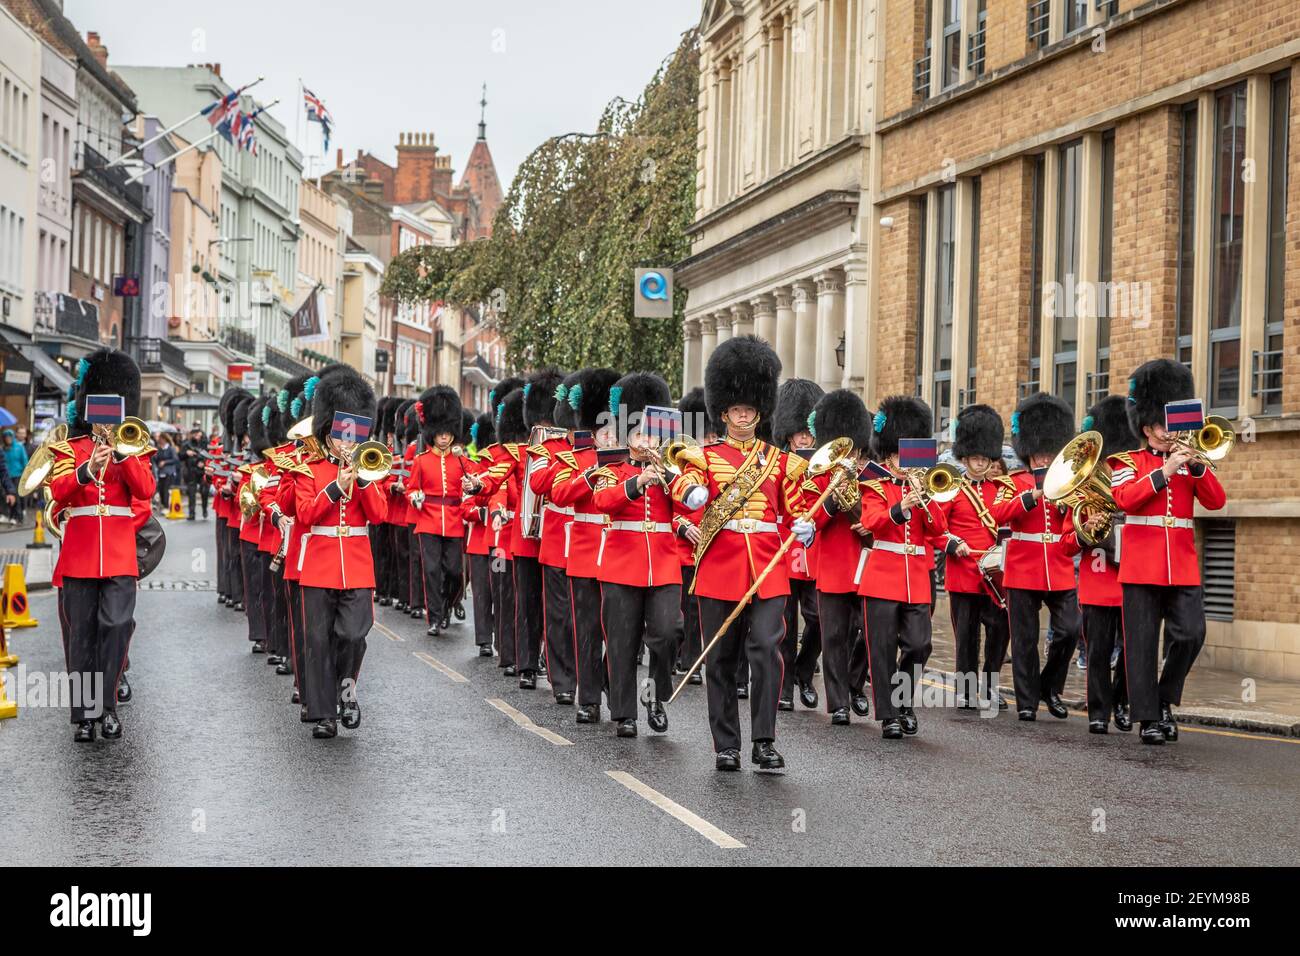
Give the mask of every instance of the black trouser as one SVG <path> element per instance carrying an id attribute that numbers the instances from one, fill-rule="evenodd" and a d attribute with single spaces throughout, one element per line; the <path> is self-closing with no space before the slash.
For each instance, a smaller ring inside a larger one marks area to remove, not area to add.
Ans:
<path id="1" fill-rule="evenodd" d="M 289 619 L 291 651 L 294 670 L 295 685 L 299 691 L 300 701 L 305 702 L 306 669 L 305 664 L 306 636 L 306 624 L 303 614 L 302 590 L 298 580 L 285 581 L 287 605 Z"/>
<path id="2" fill-rule="evenodd" d="M 547 676 L 554 694 L 575 693 L 577 685 L 576 666 L 576 651 L 573 630 L 573 619 L 567 573 L 563 567 L 542 566 L 542 578 L 544 603 Z"/>
<path id="3" fill-rule="evenodd" d="M 492 555 L 491 560 L 495 563 L 499 562 L 501 569 L 492 571 L 494 596 L 496 633 L 496 644 L 498 656 L 498 666 L 502 668 L 516 666 L 517 658 L 516 620 L 517 616 L 513 566 L 515 561 Z"/>
<path id="4" fill-rule="evenodd" d="M 130 641 L 133 633 L 137 586 L 136 577 L 121 575 L 103 578 L 64 577 L 59 596 L 59 610 L 64 637 L 65 660 L 69 678 L 78 682 L 71 705 L 71 721 L 75 724 L 88 719 L 98 719 L 106 712 L 116 714 L 118 682 L 126 664 Z"/>
<path id="5" fill-rule="evenodd" d="M 1018 710 L 1036 710 L 1039 702 L 1048 692 L 1055 692 L 1059 682 L 1063 681 L 1077 645 L 1081 631 L 1080 613 L 1075 589 L 1044 591 L 1008 588 L 1008 611 L 1012 644 L 1013 676 Z M 1047 646 L 1046 660 L 1040 673 L 1038 648 L 1040 631 L 1039 613 L 1043 605 L 1047 606 L 1054 639 Z"/>
<path id="6" fill-rule="evenodd" d="M 856 618 L 861 609 L 861 598 L 855 593 L 828 593 L 817 593 L 820 638 L 822 643 L 822 673 L 825 690 L 825 704 L 828 713 L 849 707 L 852 683 L 850 677 L 850 644 L 856 637 Z"/>
<path id="7" fill-rule="evenodd" d="M 988 688 L 994 687 L 994 679 L 1004 664 L 1009 638 L 1009 623 L 1007 610 L 997 606 L 987 593 L 950 592 L 948 594 L 950 618 L 955 643 L 956 661 L 955 666 L 958 692 L 974 705 L 981 683 Z M 980 632 L 982 626 L 984 633 L 984 666 L 980 669 Z"/>
<path id="8" fill-rule="evenodd" d="M 1087 696 L 1089 720 L 1109 721 L 1115 705 L 1127 703 L 1126 669 L 1123 642 L 1123 606 L 1110 606 L 1081 604 L 1083 637 L 1087 652 Z M 1111 669 L 1111 656 L 1117 645 L 1120 649 L 1113 676 Z"/>
<path id="9" fill-rule="evenodd" d="M 392 525 L 394 545 L 391 570 L 392 584 L 392 595 L 395 601 L 408 607 L 411 606 L 411 594 L 409 572 L 411 545 L 411 533 L 405 525 Z"/>
<path id="10" fill-rule="evenodd" d="M 377 598 L 385 597 L 389 574 L 387 566 L 391 552 L 391 538 L 390 525 L 384 524 L 370 524 L 368 528 L 368 534 L 372 557 L 376 585 L 374 591 Z"/>
<path id="11" fill-rule="evenodd" d="M 683 565 L 681 569 L 682 576 L 681 595 L 682 627 L 682 640 L 677 652 L 677 660 L 682 670 L 689 668 L 699 657 L 702 652 L 702 644 L 698 600 L 690 591 L 695 572 L 695 565 Z"/>
<path id="12" fill-rule="evenodd" d="M 864 597 L 864 619 L 875 719 L 882 720 L 899 717 L 899 706 L 911 707 L 918 689 L 917 683 L 931 652 L 931 605 Z"/>
<path id="13" fill-rule="evenodd" d="M 224 597 L 229 594 L 228 571 L 226 552 L 228 534 L 227 529 L 227 523 L 224 518 L 218 517 L 215 531 L 217 570 L 217 589 L 220 596 Z"/>
<path id="14" fill-rule="evenodd" d="M 515 627 L 517 667 L 521 673 L 534 673 L 538 670 L 543 627 L 543 604 L 541 567 L 537 558 L 517 555 L 513 559 L 516 620 Z"/>
<path id="15" fill-rule="evenodd" d="M 177 484 L 177 478 L 170 476 L 159 476 L 157 480 L 157 492 L 159 496 L 160 507 L 164 511 L 169 510 L 170 502 L 170 489 Z"/>
<path id="16" fill-rule="evenodd" d="M 239 538 L 239 531 L 238 522 L 227 524 L 226 533 L 226 558 L 228 581 L 228 595 L 236 605 L 243 603 L 245 595 L 242 556 L 242 543 Z"/>
<path id="17" fill-rule="evenodd" d="M 706 683 L 710 727 L 716 752 L 741 747 L 738 707 L 736 676 L 742 651 L 749 665 L 750 684 L 751 736 L 754 741 L 775 741 L 777 705 L 782 681 L 780 643 L 784 635 L 785 595 L 763 599 L 755 597 L 711 650 L 706 661 Z M 702 632 L 710 641 L 735 606 L 735 601 L 701 597 L 698 601 Z"/>
<path id="18" fill-rule="evenodd" d="M 338 701 L 345 691 L 354 689 L 366 648 L 366 637 L 373 623 L 372 591 L 366 588 L 336 589 L 302 586 L 301 591 L 306 629 L 305 663 L 307 678 L 304 700 L 308 708 L 308 718 L 313 721 L 336 718 Z M 345 681 L 352 681 L 351 688 L 345 687 Z"/>
<path id="19" fill-rule="evenodd" d="M 196 517 L 196 498 L 201 498 L 203 515 L 206 519 L 209 510 L 210 488 L 206 480 L 196 479 L 186 482 L 186 492 L 188 500 L 188 517 L 192 519 Z"/>
<path id="20" fill-rule="evenodd" d="M 494 596 L 491 581 L 491 556 L 472 554 L 469 559 L 475 634 L 475 643 L 480 646 L 489 646 L 493 643 L 494 629 Z"/>
<path id="21" fill-rule="evenodd" d="M 409 546 L 408 551 L 408 588 L 410 596 L 410 606 L 417 610 L 424 610 L 424 583 L 420 545 L 414 524 L 409 524 L 407 528 Z"/>
<path id="22" fill-rule="evenodd" d="M 639 700 L 637 679 L 638 649 L 643 641 L 650 650 L 650 677 L 654 685 L 655 700 L 665 701 L 672 692 L 671 675 L 672 643 L 677 618 L 680 612 L 680 584 L 647 587 L 602 583 L 602 621 L 605 635 L 609 681 L 609 704 L 612 720 L 635 719 Z"/>
<path id="23" fill-rule="evenodd" d="M 249 640 L 254 642 L 267 640 L 266 614 L 264 606 L 265 591 L 264 582 L 267 562 L 270 556 L 259 551 L 256 543 L 241 540 L 242 567 Z"/>
<path id="24" fill-rule="evenodd" d="M 782 698 L 788 699 L 792 697 L 794 683 L 811 684 L 817 660 L 823 650 L 815 582 L 790 579 L 791 592 L 785 610 L 785 637 L 782 643 L 783 675 Z M 801 613 L 803 620 L 803 633 L 798 633 L 798 618 Z"/>
<path id="25" fill-rule="evenodd" d="M 263 553 L 267 587 L 264 603 L 267 612 L 268 632 L 268 652 L 286 659 L 292 654 L 289 633 L 288 606 L 282 565 L 279 571 L 270 570 L 270 556 Z"/>
<path id="26" fill-rule="evenodd" d="M 427 622 L 431 625 L 440 624 L 450 596 L 458 588 L 462 569 L 464 538 L 448 537 L 434 534 L 420 533 L 415 536 L 420 552 L 422 572 L 421 591 L 423 599 L 420 603 L 425 607 Z"/>
<path id="27" fill-rule="evenodd" d="M 607 682 L 608 674 L 605 664 L 605 637 L 602 619 L 602 586 L 596 578 L 570 577 L 569 582 L 576 653 L 577 702 L 579 706 L 600 705 L 602 690 Z"/>
<path id="28" fill-rule="evenodd" d="M 849 672 L 850 690 L 857 694 L 861 694 L 870 678 L 869 658 L 866 637 L 862 601 L 858 600 L 854 607 L 850 633 Z"/>
<path id="29" fill-rule="evenodd" d="M 1157 721 L 1161 704 L 1180 705 L 1186 678 L 1205 640 L 1206 630 L 1202 588 L 1198 586 L 1170 586 L 1123 584 L 1123 629 L 1128 690 L 1134 721 Z M 1157 679 L 1161 624 L 1164 624 L 1164 662 Z"/>

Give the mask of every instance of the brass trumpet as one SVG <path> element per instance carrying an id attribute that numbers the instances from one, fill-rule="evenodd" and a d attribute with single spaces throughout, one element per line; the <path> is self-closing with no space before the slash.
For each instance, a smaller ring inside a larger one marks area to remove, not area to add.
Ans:
<path id="1" fill-rule="evenodd" d="M 647 453 L 655 465 L 659 467 L 662 473 L 661 482 L 666 492 L 674 480 L 684 471 L 686 465 L 693 465 L 700 469 L 705 467 L 704 453 L 699 442 L 691 436 L 683 434 L 675 437 L 661 447 L 648 449 Z"/>
<path id="2" fill-rule="evenodd" d="M 377 481 L 387 476 L 393 465 L 393 453 L 382 443 L 375 441 L 367 441 L 345 450 L 341 456 L 347 465 L 355 468 L 357 477 L 366 481 Z"/>
<path id="3" fill-rule="evenodd" d="M 1236 438 L 1230 422 L 1224 417 L 1211 415 L 1206 418 L 1201 428 L 1196 430 L 1176 433 L 1173 442 L 1175 446 L 1181 445 L 1193 451 L 1195 460 L 1216 471 L 1216 463 L 1224 458 L 1234 447 Z"/>
<path id="4" fill-rule="evenodd" d="M 917 468 L 906 469 L 904 474 L 912 489 L 920 499 L 920 503 L 925 510 L 927 522 L 933 521 L 929 513 L 929 505 L 931 501 L 942 504 L 952 500 L 960 493 L 961 473 L 956 467 L 946 463 L 939 463 L 927 469 Z"/>
<path id="5" fill-rule="evenodd" d="M 1066 445 L 1049 466 L 1043 482 L 1043 496 L 1049 501 L 1072 508 L 1072 518 L 1077 538 L 1086 547 L 1097 547 L 1109 537 L 1118 508 L 1111 493 L 1109 469 L 1101 457 L 1103 438 L 1098 431 L 1089 431 L 1081 434 Z M 1087 523 L 1099 514 L 1103 519 L 1095 529 L 1089 531 Z"/>
<path id="6" fill-rule="evenodd" d="M 123 457 L 137 456 L 145 453 L 152 447 L 147 424 L 137 417 L 125 416 L 121 422 L 113 426 L 95 424 L 92 428 L 92 434 L 96 443 L 108 445 L 114 453 Z M 107 468 L 107 463 L 97 479 L 102 481 Z"/>

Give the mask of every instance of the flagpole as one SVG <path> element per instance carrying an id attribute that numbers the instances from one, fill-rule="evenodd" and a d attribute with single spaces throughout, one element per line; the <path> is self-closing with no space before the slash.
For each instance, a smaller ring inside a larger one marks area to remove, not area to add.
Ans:
<path id="1" fill-rule="evenodd" d="M 107 164 L 104 168 L 112 168 L 118 165 L 136 153 L 141 151 L 188 123 L 202 115 L 207 105 L 168 128 Z M 237 91 L 241 94 L 249 88 L 256 85 L 264 80 L 264 76 L 259 76 L 255 81 Z"/>
<path id="2" fill-rule="evenodd" d="M 174 162 L 183 154 L 194 149 L 219 135 L 219 131 L 214 130 L 212 133 L 189 145 L 157 164 L 153 165 L 128 179 L 126 183 L 131 184 L 139 181 L 152 172 L 156 171 L 164 166 Z"/>
<path id="3" fill-rule="evenodd" d="M 301 153 L 303 150 L 303 146 L 301 138 L 301 124 L 304 99 L 302 77 L 298 77 L 298 91 L 297 104 L 295 114 L 295 146 Z"/>

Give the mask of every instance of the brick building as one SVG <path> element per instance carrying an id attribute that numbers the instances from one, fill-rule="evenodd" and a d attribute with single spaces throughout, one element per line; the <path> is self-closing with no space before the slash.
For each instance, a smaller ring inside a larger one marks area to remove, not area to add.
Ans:
<path id="1" fill-rule="evenodd" d="M 1189 365 L 1211 411 L 1232 418 L 1243 439 L 1219 470 L 1229 494 L 1228 509 L 1200 518 L 1210 630 L 1204 661 L 1252 674 L 1300 679 L 1300 576 L 1289 559 L 1300 539 L 1300 495 L 1292 478 L 1300 456 L 1300 91 L 1300 6 L 1291 0 L 883 0 L 879 8 L 885 49 L 875 139 L 878 167 L 870 241 L 873 278 L 865 390 L 869 405 L 893 392 L 916 392 L 935 407 L 937 431 L 965 403 L 986 401 L 1008 415 L 1021 394 L 1040 388 L 1070 401 L 1080 418 L 1099 396 L 1125 392 L 1130 371 L 1151 356 L 1175 356 Z"/>

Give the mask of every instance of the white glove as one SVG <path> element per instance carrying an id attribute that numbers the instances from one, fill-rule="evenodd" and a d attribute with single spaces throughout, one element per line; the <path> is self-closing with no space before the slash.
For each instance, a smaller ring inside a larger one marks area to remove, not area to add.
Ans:
<path id="1" fill-rule="evenodd" d="M 813 541 L 815 533 L 815 525 L 812 521 L 805 518 L 795 519 L 791 526 L 791 530 L 795 537 L 804 547 L 808 547 Z"/>
<path id="2" fill-rule="evenodd" d="M 708 489 L 700 485 L 696 485 L 689 490 L 683 500 L 683 502 L 687 510 L 696 510 L 702 507 L 707 503 L 708 497 Z"/>

